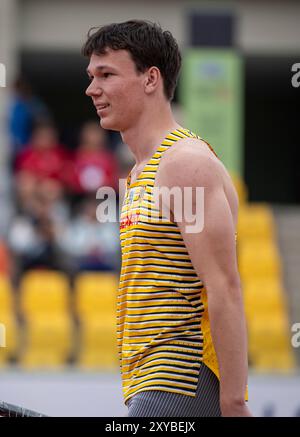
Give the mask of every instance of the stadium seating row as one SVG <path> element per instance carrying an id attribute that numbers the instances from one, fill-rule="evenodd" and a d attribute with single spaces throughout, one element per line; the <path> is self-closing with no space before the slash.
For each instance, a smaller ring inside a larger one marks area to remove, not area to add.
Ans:
<path id="1" fill-rule="evenodd" d="M 291 346 L 288 316 L 288 307 L 286 299 L 287 294 L 284 290 L 281 261 L 277 243 L 276 230 L 271 208 L 266 204 L 255 204 L 243 203 L 240 208 L 238 226 L 238 262 L 243 287 L 244 299 L 248 328 L 249 355 L 251 364 L 254 370 L 265 372 L 291 372 L 295 367 L 295 357 Z"/>
<path id="2" fill-rule="evenodd" d="M 91 368 L 112 369 L 118 366 L 116 341 L 115 310 L 117 283 L 116 275 L 112 273 L 82 273 L 75 280 L 73 294 L 67 276 L 61 273 L 52 271 L 30 271 L 23 276 L 18 294 L 13 292 L 9 279 L 4 276 L 0 276 L 0 322 L 6 326 L 6 348 L 0 348 L 0 363 L 5 364 L 16 358 L 18 364 L 26 368 L 50 368 L 63 366 L 70 361 L 74 361 L 84 368 Z"/>

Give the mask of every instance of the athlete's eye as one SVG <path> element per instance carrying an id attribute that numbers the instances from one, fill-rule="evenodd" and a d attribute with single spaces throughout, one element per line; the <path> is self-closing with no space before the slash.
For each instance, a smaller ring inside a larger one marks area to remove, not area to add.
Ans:
<path id="1" fill-rule="evenodd" d="M 103 77 L 106 78 L 113 75 L 111 74 L 113 73 L 108 72 L 104 72 L 106 73 L 103 73 Z"/>

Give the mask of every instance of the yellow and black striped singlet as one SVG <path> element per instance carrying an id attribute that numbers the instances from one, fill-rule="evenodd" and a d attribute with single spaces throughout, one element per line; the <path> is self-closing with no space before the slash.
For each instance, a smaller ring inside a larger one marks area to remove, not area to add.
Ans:
<path id="1" fill-rule="evenodd" d="M 125 402 L 136 393 L 148 390 L 159 390 L 195 396 L 200 366 L 203 361 L 219 378 L 218 366 L 209 326 L 206 290 L 194 269 L 177 225 L 163 217 L 158 210 L 154 208 L 153 191 L 156 174 L 162 154 L 181 138 L 201 138 L 186 129 L 178 129 L 169 133 L 165 138 L 134 183 L 131 183 L 129 174 L 120 220 L 120 234 L 122 254 L 122 264 L 117 305 L 117 324 L 118 344 Z"/>

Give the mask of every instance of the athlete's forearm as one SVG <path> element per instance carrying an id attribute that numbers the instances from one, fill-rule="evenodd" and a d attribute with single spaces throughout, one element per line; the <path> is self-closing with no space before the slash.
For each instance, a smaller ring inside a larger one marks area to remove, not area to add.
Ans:
<path id="1" fill-rule="evenodd" d="M 212 290 L 208 295 L 208 307 L 212 339 L 213 341 L 218 360 L 220 375 L 220 397 L 221 407 L 244 403 L 247 383 L 248 371 L 247 344 L 247 334 L 243 303 L 240 289 L 229 290 L 224 287 L 222 291 L 218 292 Z"/>

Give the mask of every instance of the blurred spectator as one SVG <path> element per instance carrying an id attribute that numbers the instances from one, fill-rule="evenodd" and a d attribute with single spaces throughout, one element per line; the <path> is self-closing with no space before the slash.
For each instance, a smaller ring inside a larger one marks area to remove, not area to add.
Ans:
<path id="1" fill-rule="evenodd" d="M 30 144 L 21 152 L 17 156 L 15 168 L 16 176 L 15 180 L 16 184 L 16 193 L 22 210 L 26 211 L 30 211 L 35 201 L 36 197 L 43 197 L 51 202 L 54 202 L 62 198 L 65 189 L 70 179 L 70 159 L 69 154 L 63 146 L 59 144 L 56 129 L 50 124 L 42 124 L 35 127 Z"/>
<path id="2" fill-rule="evenodd" d="M 106 132 L 100 127 L 98 122 L 89 121 L 82 128 L 80 135 L 80 140 L 79 145 L 74 157 L 73 168 L 74 173 L 71 190 L 76 194 L 83 195 L 81 194 L 95 193 L 101 186 L 109 186 L 118 189 L 118 172 L 117 161 L 113 153 L 108 149 L 106 141 L 107 141 Z"/>
<path id="3" fill-rule="evenodd" d="M 10 228 L 8 236 L 8 244 L 15 262 L 14 269 L 12 273 L 14 279 L 17 280 L 24 271 L 35 268 L 42 268 L 60 270 L 72 274 L 72 266 L 71 259 L 67 257 L 60 247 L 57 242 L 60 238 L 64 228 L 63 223 L 58 216 L 54 215 L 53 204 L 46 199 L 41 197 L 36 197 L 30 213 L 24 213 L 16 217 L 13 221 Z"/>
<path id="4" fill-rule="evenodd" d="M 117 222 L 106 222 L 102 223 L 98 222 L 96 215 L 97 205 L 96 199 L 92 198 L 87 198 L 82 201 L 78 208 L 78 216 L 73 219 L 65 230 L 64 234 L 60 240 L 60 244 L 63 251 L 67 253 L 74 258 L 78 270 L 116 270 L 119 266 L 119 250 L 120 246 L 119 241 L 118 226 Z"/>
<path id="5" fill-rule="evenodd" d="M 40 99 L 33 95 L 30 85 L 22 78 L 19 78 L 15 81 L 11 104 L 9 108 L 9 118 L 8 123 L 9 133 L 12 149 L 11 157 L 13 163 L 17 154 L 22 151 L 31 138 L 33 127 L 36 123 L 42 122 L 50 119 L 50 114 L 45 104 Z"/>

